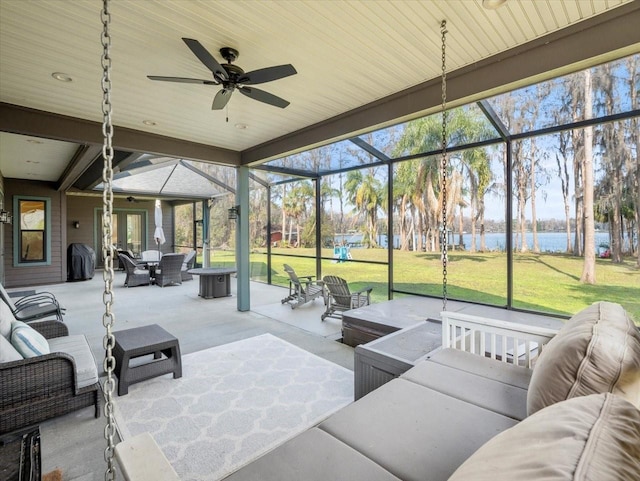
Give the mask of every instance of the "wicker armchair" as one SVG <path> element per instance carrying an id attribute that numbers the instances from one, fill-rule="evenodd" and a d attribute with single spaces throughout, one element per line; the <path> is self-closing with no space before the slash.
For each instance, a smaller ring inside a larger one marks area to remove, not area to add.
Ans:
<path id="1" fill-rule="evenodd" d="M 172 283 L 182 284 L 181 270 L 184 259 L 184 254 L 170 253 L 162 256 L 162 257 L 155 273 L 155 279 L 156 285 L 163 287 Z"/>
<path id="2" fill-rule="evenodd" d="M 131 287 L 142 285 L 150 285 L 150 272 L 137 264 L 131 259 L 125 256 L 118 257 L 125 267 L 126 275 L 124 286 Z"/>
<path id="3" fill-rule="evenodd" d="M 188 272 L 188 270 L 194 268 L 196 252 L 195 250 L 191 250 L 184 259 L 181 270 L 181 275 L 182 281 L 191 280 L 193 279 L 193 275 Z"/>
<path id="4" fill-rule="evenodd" d="M 54 352 L 49 354 L 21 360 L 0 363 L 0 436 L 85 407 L 94 406 L 96 419 L 100 416 L 100 386 L 99 381 L 84 387 L 78 387 L 78 377 L 74 357 L 66 353 Z M 30 325 L 48 339 L 61 338 L 68 335 L 67 325 L 55 320 L 33 322 Z"/>

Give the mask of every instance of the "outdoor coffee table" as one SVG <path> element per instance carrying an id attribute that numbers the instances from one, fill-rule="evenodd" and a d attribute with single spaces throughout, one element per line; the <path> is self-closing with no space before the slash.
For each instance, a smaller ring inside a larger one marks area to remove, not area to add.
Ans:
<path id="1" fill-rule="evenodd" d="M 199 277 L 199 296 L 205 299 L 217 298 L 222 297 L 227 297 L 231 295 L 230 290 L 230 275 L 237 272 L 237 268 L 212 268 L 197 268 L 189 269 L 188 272 Z"/>
<path id="2" fill-rule="evenodd" d="M 156 324 L 114 332 L 115 338 L 114 355 L 116 362 L 115 372 L 118 379 L 118 395 L 124 395 L 128 393 L 129 385 L 164 374 L 173 373 L 173 379 L 180 378 L 182 374 L 181 356 L 178 339 Z M 130 360 L 148 355 L 153 355 L 153 360 L 130 366 Z"/>

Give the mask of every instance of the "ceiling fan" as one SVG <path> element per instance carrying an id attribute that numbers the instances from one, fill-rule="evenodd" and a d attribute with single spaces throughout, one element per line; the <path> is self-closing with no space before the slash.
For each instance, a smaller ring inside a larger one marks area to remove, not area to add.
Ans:
<path id="1" fill-rule="evenodd" d="M 220 54 L 228 62 L 222 65 L 205 49 L 199 41 L 187 38 L 181 38 L 194 54 L 211 72 L 214 80 L 208 80 L 178 77 L 148 76 L 150 80 L 166 81 L 182 83 L 194 83 L 208 85 L 222 85 L 222 89 L 218 92 L 214 98 L 212 109 L 217 110 L 223 109 L 227 104 L 234 90 L 239 90 L 243 95 L 258 101 L 281 108 L 287 107 L 290 102 L 265 91 L 251 87 L 248 85 L 260 84 L 283 78 L 297 73 L 294 67 L 290 64 L 276 66 L 260 69 L 245 73 L 243 69 L 232 63 L 239 57 L 239 52 L 235 49 L 228 47 L 220 48 Z"/>

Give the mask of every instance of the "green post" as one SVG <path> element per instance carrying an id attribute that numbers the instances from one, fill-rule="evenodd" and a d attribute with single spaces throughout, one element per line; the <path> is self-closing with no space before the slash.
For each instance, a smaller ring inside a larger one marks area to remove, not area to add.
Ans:
<path id="1" fill-rule="evenodd" d="M 241 166 L 237 170 L 236 204 L 239 208 L 238 218 L 236 220 L 236 256 L 237 278 L 237 309 L 240 311 L 250 311 L 250 250 L 249 227 L 249 168 Z"/>

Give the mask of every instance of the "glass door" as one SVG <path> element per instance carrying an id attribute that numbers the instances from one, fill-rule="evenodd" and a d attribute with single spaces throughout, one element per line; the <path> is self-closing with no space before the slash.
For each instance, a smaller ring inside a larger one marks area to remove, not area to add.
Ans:
<path id="1" fill-rule="evenodd" d="M 114 210 L 112 219 L 113 224 L 111 240 L 112 244 L 118 249 L 127 250 L 131 251 L 135 257 L 139 257 L 144 249 L 144 241 L 146 233 L 145 222 L 146 211 L 137 212 Z M 101 210 L 97 212 L 97 230 L 98 258 L 102 265 L 102 232 L 101 228 L 102 212 Z"/>

